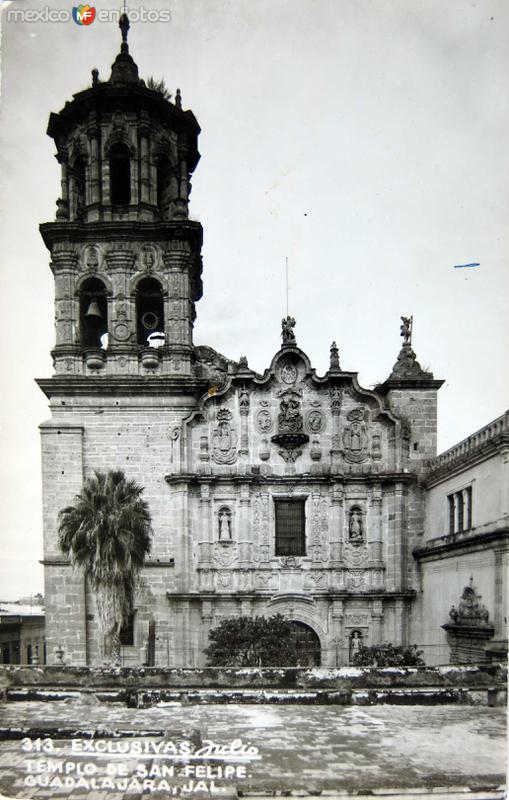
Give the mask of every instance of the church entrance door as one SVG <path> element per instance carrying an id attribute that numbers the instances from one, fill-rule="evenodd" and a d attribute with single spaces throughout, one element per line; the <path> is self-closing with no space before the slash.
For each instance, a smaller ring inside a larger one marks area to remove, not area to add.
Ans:
<path id="1" fill-rule="evenodd" d="M 320 641 L 314 630 L 306 624 L 292 620 L 292 633 L 296 646 L 298 657 L 298 665 L 305 667 L 316 667 L 321 665 L 321 652 Z"/>

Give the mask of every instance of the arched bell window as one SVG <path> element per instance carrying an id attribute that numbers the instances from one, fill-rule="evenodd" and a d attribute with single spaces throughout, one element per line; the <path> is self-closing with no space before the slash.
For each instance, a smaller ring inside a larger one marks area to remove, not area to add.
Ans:
<path id="1" fill-rule="evenodd" d="M 90 278 L 84 281 L 80 289 L 80 343 L 83 348 L 106 348 L 105 335 L 108 330 L 107 294 L 105 286 L 102 281 L 97 278 Z"/>
<path id="2" fill-rule="evenodd" d="M 157 164 L 157 205 L 159 210 L 163 215 L 166 210 L 170 201 L 171 166 L 168 156 L 163 155 L 159 157 Z"/>
<path id="3" fill-rule="evenodd" d="M 110 177 L 110 200 L 113 205 L 128 205 L 131 200 L 131 179 L 130 156 L 129 148 L 124 143 L 118 142 L 110 148 L 109 155 Z"/>
<path id="4" fill-rule="evenodd" d="M 74 207 L 75 218 L 79 219 L 83 213 L 86 202 L 86 165 L 85 158 L 80 155 L 74 161 L 71 169 L 73 201 Z"/>
<path id="5" fill-rule="evenodd" d="M 137 341 L 139 345 L 159 347 L 164 343 L 164 304 L 162 287 L 155 278 L 144 278 L 138 284 L 136 294 L 137 336 Z"/>

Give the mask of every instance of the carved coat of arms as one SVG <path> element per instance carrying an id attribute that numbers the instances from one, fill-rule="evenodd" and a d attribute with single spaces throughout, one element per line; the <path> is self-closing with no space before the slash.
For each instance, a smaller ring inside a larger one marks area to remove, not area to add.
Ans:
<path id="1" fill-rule="evenodd" d="M 223 408 L 218 411 L 217 416 L 218 425 L 214 430 L 212 440 L 212 458 L 216 464 L 233 464 L 237 459 L 237 434 L 231 425 L 232 413 L 228 410 Z"/>

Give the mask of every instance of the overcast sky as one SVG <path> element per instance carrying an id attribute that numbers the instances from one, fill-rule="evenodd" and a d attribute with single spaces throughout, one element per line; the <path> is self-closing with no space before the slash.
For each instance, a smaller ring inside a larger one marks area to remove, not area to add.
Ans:
<path id="1" fill-rule="evenodd" d="M 327 369 L 330 342 L 337 340 L 343 369 L 358 371 L 362 385 L 369 387 L 388 376 L 398 353 L 400 315 L 414 314 L 414 348 L 422 365 L 447 381 L 439 393 L 439 450 L 446 449 L 508 409 L 508 147 L 509 7 L 506 1 L 426 0 L 192 0 L 169 3 L 146 0 L 145 10 L 170 9 L 170 22 L 132 24 L 128 43 L 143 77 L 163 77 L 173 93 L 180 86 L 185 108 L 192 108 L 201 126 L 201 159 L 193 180 L 191 214 L 204 225 L 204 296 L 197 308 L 195 344 L 208 344 L 233 359 L 246 354 L 253 369 L 263 371 L 280 344 L 280 321 L 285 311 L 284 267 L 286 255 L 290 265 L 290 312 L 297 318 L 296 338 L 320 374 Z M 8 9 L 45 9 L 41 0 L 17 0 L 2 4 L 0 145 L 2 229 L 1 301 L 2 371 L 1 414 L 1 600 L 42 590 L 42 535 L 38 423 L 48 418 L 47 401 L 33 380 L 51 375 L 50 351 L 53 345 L 53 283 L 46 250 L 37 230 L 40 222 L 52 220 L 60 187 L 53 142 L 45 134 L 48 115 L 89 85 L 93 66 L 107 79 L 121 39 L 116 24 L 97 21 L 87 27 L 68 22 L 8 22 Z M 52 0 L 50 7 L 71 11 L 72 0 Z M 119 5 L 100 0 L 95 7 L 117 9 Z M 454 269 L 478 261 L 479 268 Z"/>

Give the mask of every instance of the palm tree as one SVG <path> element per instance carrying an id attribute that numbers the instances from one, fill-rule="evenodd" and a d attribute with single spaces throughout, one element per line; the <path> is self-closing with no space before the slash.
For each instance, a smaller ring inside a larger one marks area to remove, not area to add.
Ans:
<path id="1" fill-rule="evenodd" d="M 137 579 L 146 556 L 150 552 L 152 531 L 151 518 L 146 501 L 141 498 L 143 488 L 133 480 L 127 480 L 122 470 L 112 470 L 105 474 L 97 472 L 85 481 L 81 493 L 76 496 L 74 504 L 61 510 L 59 516 L 59 546 L 74 565 L 83 569 L 84 573 L 96 595 L 99 623 L 104 639 L 111 643 L 111 661 L 118 666 L 120 659 L 120 629 L 132 611 Z"/>

